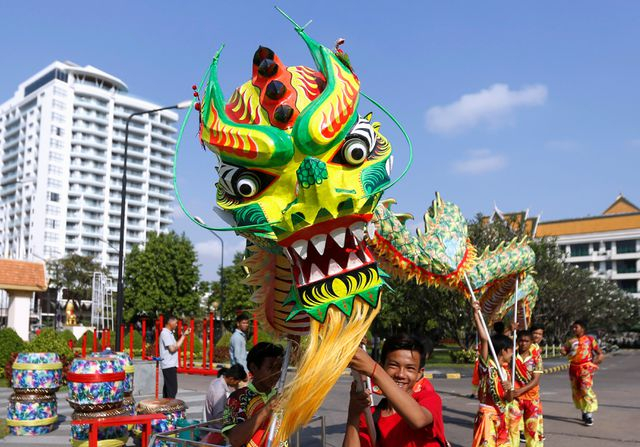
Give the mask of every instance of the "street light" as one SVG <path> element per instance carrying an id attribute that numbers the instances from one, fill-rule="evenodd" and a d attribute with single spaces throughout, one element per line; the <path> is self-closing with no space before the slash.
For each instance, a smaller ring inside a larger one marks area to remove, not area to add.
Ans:
<path id="1" fill-rule="evenodd" d="M 123 276 L 125 223 L 126 200 L 127 166 L 129 129 L 131 120 L 136 116 L 164 111 L 174 109 L 182 109 L 190 107 L 193 102 L 190 100 L 186 100 L 175 105 L 131 113 L 126 120 L 123 169 L 122 179 L 121 198 L 120 232 L 119 245 L 118 268 L 117 298 L 116 313 L 116 346 L 120 346 L 120 331 L 119 329 L 123 322 L 124 292 Z"/>
<path id="2" fill-rule="evenodd" d="M 221 252 L 220 275 L 220 280 L 221 296 L 220 294 L 221 305 L 225 304 L 224 303 L 224 242 L 222 238 L 213 230 L 209 230 L 211 234 L 213 234 L 219 241 L 221 245 Z M 202 225 L 206 225 L 203 219 L 195 215 L 194 220 Z"/>

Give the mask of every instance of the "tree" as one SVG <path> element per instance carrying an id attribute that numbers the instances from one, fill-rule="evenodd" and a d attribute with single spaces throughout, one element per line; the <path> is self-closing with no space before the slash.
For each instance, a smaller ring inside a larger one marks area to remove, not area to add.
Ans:
<path id="1" fill-rule="evenodd" d="M 237 311 L 251 309 L 256 306 L 250 299 L 253 293 L 253 289 L 243 283 L 247 276 L 247 274 L 242 265 L 244 255 L 241 251 L 234 255 L 232 265 L 224 267 L 224 295 L 220 293 L 221 289 L 219 281 L 214 281 L 210 283 L 210 293 L 207 301 L 208 307 L 215 301 L 220 303 L 220 311 L 223 318 L 230 318 L 235 317 Z M 220 268 L 218 272 L 220 276 Z"/>
<path id="2" fill-rule="evenodd" d="M 47 267 L 50 280 L 48 285 L 53 288 L 66 288 L 70 294 L 78 299 L 89 299 L 91 294 L 93 277 L 93 272 L 101 272 L 108 276 L 108 270 L 95 261 L 92 256 L 84 256 L 77 254 L 71 254 L 49 263 Z"/>
<path id="3" fill-rule="evenodd" d="M 135 319 L 136 315 L 143 312 L 151 316 L 170 313 L 180 316 L 197 316 L 201 314 L 198 289 L 200 275 L 196 252 L 192 243 L 184 234 L 179 235 L 174 232 L 168 233 L 150 233 L 144 247 L 135 246 L 126 259 L 124 280 L 125 284 L 125 303 L 124 316 L 127 321 Z"/>

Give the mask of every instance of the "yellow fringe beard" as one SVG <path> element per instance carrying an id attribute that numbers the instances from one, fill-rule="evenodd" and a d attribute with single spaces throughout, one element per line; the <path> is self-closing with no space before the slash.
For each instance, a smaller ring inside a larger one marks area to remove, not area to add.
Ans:
<path id="1" fill-rule="evenodd" d="M 324 324 L 312 319 L 309 337 L 309 344 L 300 362 L 296 377 L 285 389 L 280 404 L 283 414 L 282 421 L 275 438 L 274 447 L 286 440 L 297 430 L 310 421 L 351 360 L 380 309 L 381 298 L 378 301 L 378 305 L 375 309 L 359 298 L 355 298 L 351 317 L 348 317 L 336 308 L 330 306 Z"/>

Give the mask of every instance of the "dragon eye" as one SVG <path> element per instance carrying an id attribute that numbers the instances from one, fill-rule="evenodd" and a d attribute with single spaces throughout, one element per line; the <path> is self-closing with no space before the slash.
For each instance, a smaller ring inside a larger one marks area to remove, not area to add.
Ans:
<path id="1" fill-rule="evenodd" d="M 247 198 L 255 196 L 259 192 L 260 188 L 260 181 L 258 177 L 252 173 L 247 172 L 240 175 L 236 183 L 235 188 L 238 194 L 243 197 Z"/>
<path id="2" fill-rule="evenodd" d="M 348 163 L 352 165 L 359 165 L 363 163 L 366 159 L 368 155 L 368 148 L 366 142 L 358 138 L 353 138 L 346 141 L 343 146 L 342 151 L 342 155 L 344 160 Z"/>

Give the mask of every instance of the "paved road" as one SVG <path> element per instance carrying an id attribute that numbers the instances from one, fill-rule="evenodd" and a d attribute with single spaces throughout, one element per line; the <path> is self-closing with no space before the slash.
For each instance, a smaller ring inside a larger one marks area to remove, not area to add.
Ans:
<path id="1" fill-rule="evenodd" d="M 607 358 L 595 380 L 596 390 L 600 403 L 600 410 L 596 413 L 594 427 L 584 427 L 578 419 L 579 413 L 572 404 L 566 371 L 544 376 L 542 392 L 545 415 L 546 447 L 578 446 L 583 447 L 640 446 L 639 424 L 640 408 L 640 351 L 624 351 Z M 465 397 L 470 391 L 469 379 L 458 380 L 436 379 L 432 381 L 443 400 L 444 408 L 445 428 L 450 442 L 456 447 L 470 445 L 472 434 L 472 423 L 478 403 Z M 332 390 L 318 414 L 325 416 L 326 426 L 327 446 L 341 446 L 348 401 L 348 391 L 351 379 L 344 375 Z M 0 446 L 62 446 L 69 445 L 69 423 L 71 412 L 63 394 L 59 394 L 59 411 L 62 421 L 59 429 L 48 435 L 36 438 L 23 438 L 9 436 L 0 441 Z M 179 380 L 181 391 L 178 396 L 189 404 L 188 418 L 198 419 L 202 416 L 203 392 L 211 379 L 206 377 L 181 375 Z M 303 447 L 320 447 L 320 426 L 317 422 L 303 429 L 301 438 Z M 11 389 L 0 389 L 0 415 L 6 415 L 6 406 Z"/>

